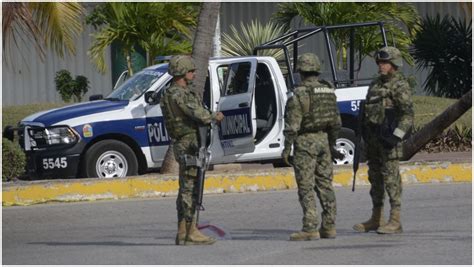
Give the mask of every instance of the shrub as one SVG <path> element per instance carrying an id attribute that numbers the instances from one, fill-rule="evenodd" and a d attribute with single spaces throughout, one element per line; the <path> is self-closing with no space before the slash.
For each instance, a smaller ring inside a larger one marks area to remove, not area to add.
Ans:
<path id="1" fill-rule="evenodd" d="M 428 153 L 449 152 L 453 152 L 472 151 L 472 142 L 471 144 L 472 136 L 472 127 L 469 127 L 462 124 L 455 124 L 454 126 L 449 128 L 433 139 L 420 150 Z M 419 130 L 419 128 L 415 130 L 415 132 Z"/>
<path id="2" fill-rule="evenodd" d="M 24 153 L 18 144 L 12 142 L 6 138 L 2 138 L 2 181 L 8 181 L 18 177 L 23 174 L 24 174 L 25 170 L 26 162 L 26 157 Z"/>
<path id="3" fill-rule="evenodd" d="M 87 78 L 83 76 L 79 75 L 74 80 L 71 76 L 70 72 L 66 70 L 61 70 L 57 72 L 55 77 L 56 89 L 61 96 L 64 102 L 69 102 L 73 97 L 75 102 L 79 102 L 82 100 L 82 96 L 87 93 L 89 86 L 89 82 Z"/>

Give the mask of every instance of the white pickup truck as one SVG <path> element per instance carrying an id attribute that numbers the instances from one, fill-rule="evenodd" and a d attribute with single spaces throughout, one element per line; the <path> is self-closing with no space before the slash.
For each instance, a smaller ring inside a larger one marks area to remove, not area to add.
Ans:
<path id="1" fill-rule="evenodd" d="M 18 126 L 20 144 L 27 154 L 28 161 L 27 168 L 31 176 L 43 178 L 96 177 L 102 178 L 121 177 L 139 174 L 151 169 L 160 167 L 170 142 L 158 100 L 169 85 L 172 78 L 167 72 L 168 62 L 146 68 L 129 78 L 104 99 L 86 102 L 37 113 L 23 119 Z M 291 71 L 284 76 L 275 58 L 262 56 L 247 56 L 245 57 L 213 58 L 209 61 L 208 75 L 203 97 L 205 104 L 213 111 L 221 111 L 226 116 L 220 125 L 213 125 L 211 132 L 210 153 L 210 164 L 246 162 L 256 162 L 281 164 L 281 155 L 284 145 L 284 110 L 287 99 L 295 83 L 295 77 Z M 354 80 L 341 82 L 338 78 L 332 61 L 333 78 L 332 82 L 336 84 L 336 94 L 343 125 L 337 144 L 338 149 L 345 154 L 345 159 L 334 162 L 338 164 L 351 164 L 354 154 L 354 144 L 359 102 L 365 98 L 368 89 L 368 85 L 355 85 Z M 285 45 L 268 43 L 255 49 L 257 50 L 279 47 L 285 50 L 287 69 L 291 70 L 292 66 Z M 385 34 L 382 23 L 343 25 L 347 27 L 358 27 L 375 26 L 380 28 L 386 45 Z M 317 27 L 308 32 L 326 32 L 331 27 Z M 298 55 L 294 54 L 293 63 Z"/>

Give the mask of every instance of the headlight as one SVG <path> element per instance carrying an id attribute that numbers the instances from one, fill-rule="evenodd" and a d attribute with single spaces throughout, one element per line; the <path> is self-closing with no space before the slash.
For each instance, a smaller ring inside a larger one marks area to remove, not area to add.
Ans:
<path id="1" fill-rule="evenodd" d="M 59 126 L 55 127 L 43 128 L 32 127 L 28 129 L 28 134 L 30 138 L 31 148 L 42 148 L 48 146 L 59 145 L 63 145 L 74 144 L 78 142 L 79 138 L 77 134 L 70 128 L 66 126 Z"/>

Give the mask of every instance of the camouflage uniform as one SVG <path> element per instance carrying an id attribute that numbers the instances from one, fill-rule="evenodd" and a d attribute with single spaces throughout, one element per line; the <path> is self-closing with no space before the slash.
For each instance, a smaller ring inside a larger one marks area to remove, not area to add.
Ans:
<path id="1" fill-rule="evenodd" d="M 178 221 L 186 218 L 188 219 L 193 217 L 195 208 L 194 209 L 196 193 L 195 189 L 197 170 L 196 166 L 186 167 L 181 159 L 183 155 L 187 154 L 193 156 L 197 155 L 199 148 L 199 141 L 198 127 L 201 125 L 209 125 L 214 118 L 214 114 L 204 108 L 202 101 L 198 94 L 186 88 L 181 87 L 173 83 L 167 90 L 163 96 L 161 101 L 161 105 L 167 129 L 173 143 L 174 155 L 180 166 L 179 173 L 179 182 L 180 188 L 177 201 Z"/>
<path id="2" fill-rule="evenodd" d="M 183 159 L 184 154 L 196 156 L 199 150 L 199 134 L 198 130 L 200 125 L 209 125 L 214 118 L 216 114 L 209 111 L 204 107 L 201 97 L 196 93 L 187 87 L 183 87 L 173 82 L 171 86 L 166 91 L 162 97 L 160 104 L 165 121 L 166 127 L 172 142 L 174 155 L 179 164 L 179 190 L 176 202 L 178 222 L 192 222 L 194 215 L 198 192 L 197 191 L 197 166 L 186 166 Z M 169 73 L 175 76 L 179 76 L 195 68 L 193 63 L 182 56 L 176 56 L 171 59 Z"/>
<path id="3" fill-rule="evenodd" d="M 411 97 L 411 87 L 403 75 L 397 71 L 392 74 L 382 75 L 375 79 L 370 86 L 366 97 L 363 130 L 363 136 L 365 140 L 369 171 L 368 170 L 369 181 L 371 185 L 370 194 L 373 206 L 373 210 L 379 223 L 371 225 L 371 221 L 354 226 L 355 229 L 361 232 L 379 229 L 383 232 L 379 227 L 383 227 L 383 210 L 385 190 L 389 197 L 391 208 L 391 219 L 389 223 L 395 219 L 393 212 L 398 213 L 398 221 L 401 204 L 402 185 L 399 170 L 399 159 L 402 155 L 402 147 L 400 142 L 411 128 L 413 123 L 413 105 Z M 381 58 L 377 55 L 376 60 L 386 60 L 398 68 L 402 66 L 401 55 L 397 48 L 385 47 L 379 51 L 388 58 Z M 401 225 L 400 226 L 396 232 L 402 232 Z"/>
<path id="4" fill-rule="evenodd" d="M 285 113 L 285 147 L 284 154 L 289 152 L 294 144 L 294 153 L 293 163 L 298 190 L 299 201 L 303 210 L 303 231 L 290 236 L 290 240 L 302 240 L 299 236 L 317 232 L 318 218 L 316 204 L 316 195 L 318 196 L 323 211 L 321 215 L 322 219 L 321 230 L 333 231 L 335 235 L 336 199 L 332 183 L 333 173 L 333 164 L 330 147 L 334 147 L 341 125 L 341 121 L 336 102 L 336 98 L 333 87 L 330 83 L 320 80 L 314 75 L 305 75 L 301 85 L 294 90 L 294 94 L 287 102 Z M 302 73 L 310 71 L 318 74 L 320 67 L 319 61 L 315 55 L 310 53 L 299 56 L 297 69 Z M 310 238 L 304 239 L 317 239 L 319 233 Z M 316 68 L 305 68 L 306 65 L 318 67 Z"/>

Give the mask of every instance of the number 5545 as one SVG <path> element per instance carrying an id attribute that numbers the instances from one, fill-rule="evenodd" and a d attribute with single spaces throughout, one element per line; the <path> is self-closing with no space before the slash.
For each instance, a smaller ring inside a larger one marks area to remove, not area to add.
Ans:
<path id="1" fill-rule="evenodd" d="M 43 162 L 43 168 L 46 169 L 62 168 L 66 168 L 67 166 L 67 161 L 66 157 L 62 157 L 60 158 L 44 158 L 42 164 Z"/>

